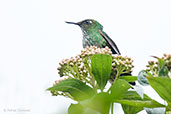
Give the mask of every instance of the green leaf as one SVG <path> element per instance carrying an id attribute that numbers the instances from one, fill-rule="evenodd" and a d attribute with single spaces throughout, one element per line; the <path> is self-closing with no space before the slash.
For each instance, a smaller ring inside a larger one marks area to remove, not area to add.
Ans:
<path id="1" fill-rule="evenodd" d="M 124 80 L 120 79 L 117 79 L 119 80 L 115 80 L 117 81 L 113 83 L 110 89 L 111 91 L 111 98 L 113 99 L 117 99 L 121 97 L 129 88 L 130 88 L 132 87 L 128 84 L 129 83 Z"/>
<path id="2" fill-rule="evenodd" d="M 157 59 L 158 59 L 158 75 L 160 76 L 164 76 L 162 77 L 168 76 L 168 73 L 169 71 L 166 65 L 166 61 L 162 58 L 157 57 L 155 56 L 151 56 L 153 57 Z"/>
<path id="3" fill-rule="evenodd" d="M 100 54 L 96 54 L 92 56 L 91 59 L 91 66 L 92 72 L 96 81 L 97 81 L 98 86 L 99 84 L 100 89 L 104 89 L 105 85 L 106 85 L 108 80 L 110 77 L 110 75 L 112 67 L 112 57 L 110 55 Z"/>
<path id="4" fill-rule="evenodd" d="M 165 65 L 166 63 L 167 62 L 163 59 L 158 58 L 158 64 L 159 76 L 167 76 L 168 74 L 168 69 Z"/>
<path id="5" fill-rule="evenodd" d="M 147 77 L 149 82 L 152 87 L 160 96 L 162 98 L 168 102 L 171 102 L 171 79 L 170 78 L 162 77 L 148 77 L 150 76 Z"/>
<path id="6" fill-rule="evenodd" d="M 83 110 L 83 106 L 79 104 L 71 104 L 68 109 L 68 114 L 83 114 L 84 108 Z"/>
<path id="7" fill-rule="evenodd" d="M 90 108 L 86 108 L 85 107 L 84 112 L 83 114 L 101 114 L 99 112 Z"/>
<path id="8" fill-rule="evenodd" d="M 135 107 L 140 107 L 138 108 L 145 107 L 153 108 L 156 107 L 163 107 L 165 106 L 161 104 L 154 100 L 153 100 L 150 98 L 145 94 L 144 93 L 144 97 L 143 99 L 136 93 L 138 92 L 132 91 L 127 91 L 125 94 L 124 93 L 120 99 L 114 99 L 114 101 L 118 103 L 127 105 Z"/>
<path id="9" fill-rule="evenodd" d="M 119 78 L 124 80 L 128 82 L 133 82 L 137 80 L 137 76 L 120 76 Z"/>
<path id="10" fill-rule="evenodd" d="M 78 104 L 71 104 L 68 109 L 68 114 L 99 114 L 99 112 L 88 107 L 89 106 L 83 105 L 79 102 Z M 81 100 L 81 102 L 82 102 L 82 101 Z"/>
<path id="11" fill-rule="evenodd" d="M 145 108 L 141 107 L 136 107 L 122 104 L 122 108 L 124 112 L 124 114 L 136 114 Z"/>
<path id="12" fill-rule="evenodd" d="M 171 112 L 171 102 L 167 102 L 168 104 L 167 108 L 166 109 L 166 110 Z"/>
<path id="13" fill-rule="evenodd" d="M 110 105 L 111 101 L 110 96 L 108 93 L 102 92 L 96 95 L 91 98 L 88 104 L 88 108 L 89 107 L 101 113 L 102 114 L 109 114 Z"/>
<path id="14" fill-rule="evenodd" d="M 148 82 L 147 77 L 146 79 L 147 74 L 145 70 L 143 70 L 138 73 L 138 77 L 137 78 L 139 83 L 144 86 L 149 85 Z"/>
<path id="15" fill-rule="evenodd" d="M 54 91 L 58 91 L 67 92 L 77 101 L 85 100 L 85 99 L 89 98 L 95 94 L 95 91 L 87 85 L 81 81 L 76 79 L 68 79 L 64 80 L 58 83 L 52 87 L 47 90 Z"/>

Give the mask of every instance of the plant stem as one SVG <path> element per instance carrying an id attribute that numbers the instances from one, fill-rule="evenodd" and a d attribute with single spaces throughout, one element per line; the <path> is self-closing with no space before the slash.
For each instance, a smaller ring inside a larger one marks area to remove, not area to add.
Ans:
<path id="1" fill-rule="evenodd" d="M 114 103 L 112 101 L 111 108 L 111 114 L 113 114 Z"/>
<path id="2" fill-rule="evenodd" d="M 115 83 L 116 79 L 117 80 L 124 70 L 121 65 L 121 68 L 118 69 L 117 72 L 115 79 L 113 83 Z"/>

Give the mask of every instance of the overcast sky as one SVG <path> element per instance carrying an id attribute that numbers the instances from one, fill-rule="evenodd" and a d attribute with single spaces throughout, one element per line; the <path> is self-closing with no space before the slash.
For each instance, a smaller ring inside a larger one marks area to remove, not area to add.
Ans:
<path id="1" fill-rule="evenodd" d="M 89 18 L 99 21 L 103 26 L 105 31 L 116 43 L 123 56 L 128 56 L 134 59 L 134 75 L 137 75 L 139 71 L 143 69 L 147 63 L 148 60 L 154 60 L 150 55 L 155 55 L 160 57 L 165 53 L 171 53 L 171 0 L 85 0 L 87 1 L 79 0 L 1 0 L 0 3 L 0 94 L 0 113 L 4 113 L 4 111 L 9 109 L 18 110 L 29 110 L 27 113 L 36 114 L 52 114 L 59 113 L 63 110 L 66 112 L 69 104 L 74 101 L 61 97 L 52 97 L 50 93 L 44 90 L 51 86 L 55 80 L 59 78 L 56 68 L 58 67 L 58 63 L 64 58 L 69 58 L 78 54 L 79 54 L 82 48 L 82 34 L 80 28 L 76 26 L 64 23 L 64 21 L 72 21 L 77 22 Z M 21 111 L 13 111 L 8 113 L 24 114 Z M 117 112 L 119 110 L 113 109 Z"/>

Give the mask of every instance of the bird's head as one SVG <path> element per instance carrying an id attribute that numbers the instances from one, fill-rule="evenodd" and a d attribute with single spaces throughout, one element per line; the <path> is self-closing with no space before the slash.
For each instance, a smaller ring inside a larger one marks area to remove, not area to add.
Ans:
<path id="1" fill-rule="evenodd" d="M 87 32 L 91 31 L 102 30 L 103 26 L 98 22 L 95 20 L 91 19 L 87 19 L 76 23 L 74 22 L 65 22 L 69 24 L 74 24 L 80 26 L 83 31 Z"/>

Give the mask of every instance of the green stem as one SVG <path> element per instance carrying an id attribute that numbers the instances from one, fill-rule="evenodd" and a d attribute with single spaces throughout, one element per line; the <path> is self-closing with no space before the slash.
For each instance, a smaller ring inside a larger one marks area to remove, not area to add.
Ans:
<path id="1" fill-rule="evenodd" d="M 117 80 L 124 70 L 124 69 L 121 65 L 120 67 L 117 71 L 117 73 L 115 79 L 113 83 L 115 83 L 116 79 Z"/>
<path id="2" fill-rule="evenodd" d="M 88 73 L 89 73 L 91 82 L 90 85 L 92 85 L 93 88 L 96 88 L 95 80 L 92 73 L 91 68 L 89 61 L 89 59 L 90 58 L 86 57 L 83 59 L 83 63 L 87 69 Z"/>
<path id="3" fill-rule="evenodd" d="M 74 74 L 73 69 L 73 67 L 72 69 L 69 65 L 68 68 L 70 72 L 74 77 L 75 78 L 76 78 L 78 77 Z"/>
<path id="4" fill-rule="evenodd" d="M 111 106 L 111 114 L 113 114 L 114 104 L 112 101 Z"/>
<path id="5" fill-rule="evenodd" d="M 74 65 L 77 67 L 74 67 L 74 72 L 75 70 L 77 76 L 81 81 L 81 76 L 79 72 L 78 64 Z"/>
<path id="6" fill-rule="evenodd" d="M 119 77 L 121 73 L 122 74 L 125 69 L 121 67 L 117 70 L 117 73 L 113 83 L 111 84 L 114 84 Z M 109 88 L 107 92 L 111 91 L 110 90 Z"/>

